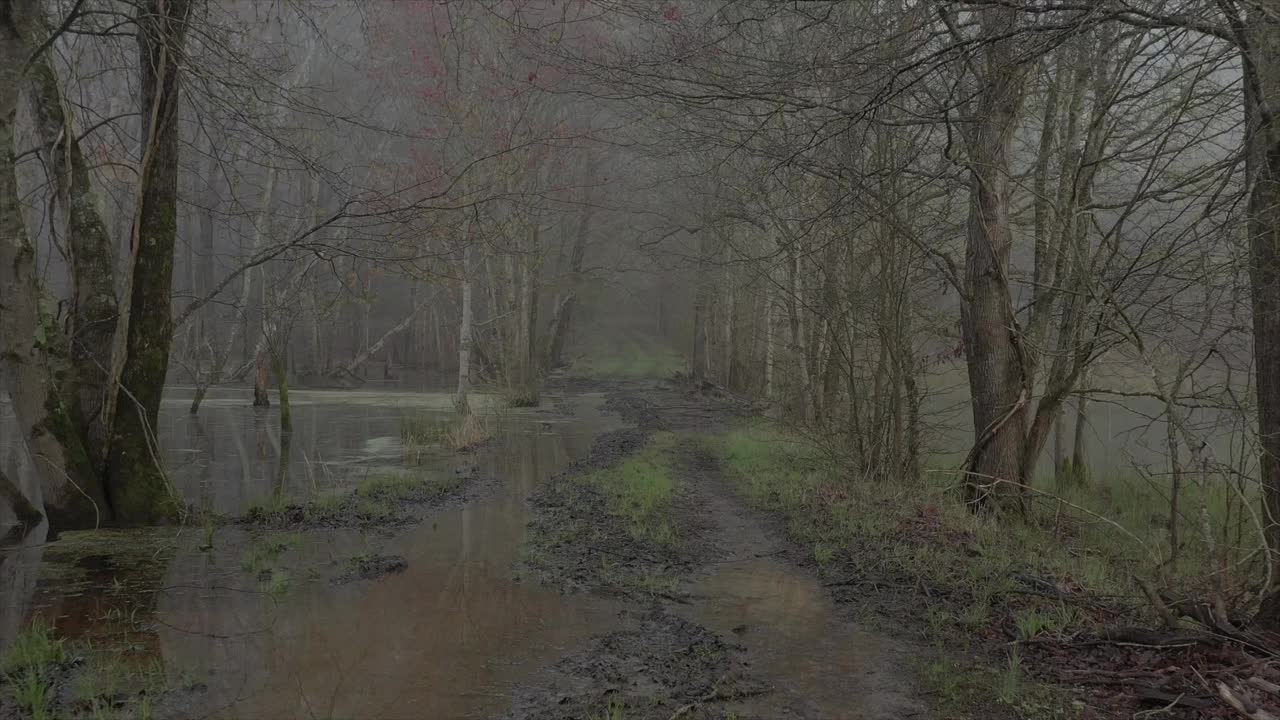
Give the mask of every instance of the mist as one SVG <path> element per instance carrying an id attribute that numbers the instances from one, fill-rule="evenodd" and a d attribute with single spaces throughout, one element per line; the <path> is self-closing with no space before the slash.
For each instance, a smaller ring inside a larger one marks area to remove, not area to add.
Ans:
<path id="1" fill-rule="evenodd" d="M 925 1 L 620 0 L 0 0 L 0 711 L 2 717 L 655 717 L 1276 717 L 1280 530 L 1280 140 L 1280 7 L 1272 0 Z"/>

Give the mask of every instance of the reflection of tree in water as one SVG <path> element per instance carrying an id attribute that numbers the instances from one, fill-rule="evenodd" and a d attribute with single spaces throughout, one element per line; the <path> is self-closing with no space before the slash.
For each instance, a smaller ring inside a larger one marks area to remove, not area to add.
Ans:
<path id="1" fill-rule="evenodd" d="M 287 496 L 287 486 L 288 469 L 291 458 L 292 440 L 292 431 L 282 431 L 280 435 L 278 458 L 273 493 L 273 500 L 278 503 L 285 500 Z"/>
<path id="2" fill-rule="evenodd" d="M 405 555 L 409 564 L 405 572 L 370 582 L 338 586 L 305 580 L 306 569 L 290 570 L 295 580 L 287 594 L 271 598 L 246 585 L 237 590 L 208 586 L 236 584 L 215 576 L 218 567 L 236 563 L 248 540 L 196 571 L 200 561 L 175 563 L 168 584 L 210 588 L 168 595 L 162 604 L 164 624 L 183 630 L 162 630 L 166 658 L 217 672 L 209 677 L 211 707 L 236 702 L 228 711 L 248 717 L 398 716 L 410 708 L 412 717 L 454 717 L 490 709 L 487 703 L 502 702 L 501 686 L 524 673 L 554 661 L 564 646 L 608 628 L 615 622 L 613 606 L 587 595 L 564 596 L 557 590 L 513 580 L 512 570 L 527 523 L 526 497 L 538 480 L 567 464 L 568 455 L 585 453 L 591 438 L 534 434 L 530 423 L 518 428 L 475 456 L 453 456 L 426 471 L 452 473 L 456 464 L 480 464 L 482 477 L 498 477 L 503 484 L 461 507 L 438 510 L 425 523 L 399 531 L 393 538 L 342 531 L 310 533 L 300 552 L 323 564 L 375 549 Z M 282 455 L 294 443 L 281 438 Z"/>
<path id="3" fill-rule="evenodd" d="M 40 564 L 45 546 L 46 526 L 41 525 L 5 544 L 0 544 L 0 647 L 7 647 L 24 627 L 37 586 Z"/>

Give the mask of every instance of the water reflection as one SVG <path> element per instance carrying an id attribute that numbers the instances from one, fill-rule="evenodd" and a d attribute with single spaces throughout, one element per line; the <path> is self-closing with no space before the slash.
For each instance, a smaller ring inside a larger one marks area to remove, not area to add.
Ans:
<path id="1" fill-rule="evenodd" d="M 0 553 L 0 647 L 36 613 L 54 621 L 62 636 L 104 640 L 125 638 L 139 652 L 162 660 L 172 685 L 200 687 L 195 705 L 169 709 L 177 717 L 458 717 L 491 715 L 506 706 L 509 686 L 562 656 L 574 644 L 617 623 L 616 607 L 608 600 L 562 594 L 512 577 L 528 518 L 527 498 L 535 484 L 587 452 L 595 435 L 617 424 L 601 418 L 599 397 L 575 398 L 573 420 L 537 412 L 504 416 L 497 441 L 469 458 L 436 451 L 415 467 L 426 473 L 453 473 L 459 463 L 479 465 L 481 478 L 493 478 L 471 502 L 433 512 L 425 523 L 396 531 L 327 530 L 306 532 L 299 545 L 280 559 L 288 587 L 268 587 L 245 566 L 248 551 L 259 538 L 237 524 L 218 529 L 210 550 L 201 528 L 68 533 L 51 546 L 35 535 L 23 546 Z M 373 467 L 400 465 L 399 422 L 405 411 L 449 418 L 448 397 L 402 393 L 296 393 L 293 432 L 280 434 L 277 414 L 257 412 L 237 397 L 210 397 L 198 418 L 184 413 L 188 400 L 180 392 L 165 398 L 160 435 L 174 482 L 188 501 L 224 514 L 239 514 L 251 503 L 302 498 L 332 486 L 357 482 Z M 372 552 L 401 555 L 409 562 L 405 572 L 370 581 L 338 585 L 328 579 L 355 555 Z"/>
<path id="2" fill-rule="evenodd" d="M 431 520 L 388 540 L 384 549 L 408 558 L 408 570 L 373 582 L 334 586 L 324 581 L 307 582 L 279 597 L 236 582 L 225 566 L 235 562 L 234 550 L 199 561 L 173 563 L 159 602 L 160 644 L 167 663 L 208 685 L 210 715 L 218 717 L 340 717 L 401 718 L 487 716 L 506 706 L 509 687 L 590 635 L 613 626 L 617 609 L 608 601 L 587 596 L 562 596 L 559 591 L 512 579 L 512 566 L 524 538 L 528 510 L 525 501 L 535 483 L 587 451 L 593 434 L 584 428 L 549 435 L 523 424 L 503 435 L 498 446 L 477 458 L 483 473 L 506 481 L 479 500 L 433 515 Z M 309 541 L 297 560 L 299 567 L 316 566 L 364 551 L 371 539 L 354 532 L 336 532 Z"/>

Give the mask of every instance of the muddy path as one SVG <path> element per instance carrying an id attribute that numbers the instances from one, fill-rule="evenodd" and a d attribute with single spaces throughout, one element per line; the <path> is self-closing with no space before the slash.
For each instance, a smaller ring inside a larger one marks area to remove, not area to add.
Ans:
<path id="1" fill-rule="evenodd" d="M 294 438 L 294 462 L 262 441 L 262 419 L 247 409 L 223 408 L 227 422 L 210 429 L 210 447 L 249 449 L 259 471 L 252 478 L 218 454 L 183 451 L 195 493 L 230 520 L 217 526 L 84 532 L 3 555 L 0 606 L 7 619 L 0 650 L 33 618 L 48 623 L 67 650 L 45 676 L 59 717 L 214 718 L 470 718 L 632 720 L 639 718 L 934 718 L 919 700 L 907 668 L 910 652 L 851 623 L 779 528 L 740 502 L 703 441 L 751 414 L 736 401 L 669 382 L 553 381 L 540 408 L 502 415 L 492 442 L 468 454 L 434 451 L 409 461 L 397 438 L 407 413 L 421 414 L 425 400 L 415 395 L 355 403 L 343 393 L 318 393 L 294 411 L 318 431 Z M 672 494 L 647 533 L 638 534 L 614 513 L 617 497 L 581 479 L 640 460 L 660 468 Z M 0 675 L 0 717 L 25 717 L 9 699 L 12 689 Z"/>
<path id="2" fill-rule="evenodd" d="M 547 483 L 530 499 L 535 511 L 526 561 L 530 572 L 568 592 L 589 592 L 625 598 L 619 629 L 596 636 L 518 691 L 509 718 L 547 719 L 554 718 L 890 718 L 933 717 L 912 682 L 911 647 L 870 632 L 845 617 L 815 573 L 803 566 L 804 553 L 789 543 L 775 521 L 745 506 L 722 476 L 721 467 L 702 441 L 750 413 L 734 399 L 672 383 L 636 383 L 607 386 L 605 407 L 619 413 L 632 427 L 597 438 L 590 455 Z M 671 546 L 638 537 L 608 512 L 602 491 L 578 482 L 579 477 L 620 464 L 654 444 L 656 438 L 678 488 L 667 519 L 681 541 Z"/>

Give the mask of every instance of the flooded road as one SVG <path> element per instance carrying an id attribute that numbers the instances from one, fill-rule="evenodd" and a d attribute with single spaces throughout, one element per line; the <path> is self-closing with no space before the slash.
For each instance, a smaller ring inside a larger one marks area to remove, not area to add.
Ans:
<path id="1" fill-rule="evenodd" d="M 919 709 L 901 678 L 902 656 L 889 643 L 844 621 L 817 577 L 783 557 L 784 543 L 731 495 L 714 463 L 681 443 L 676 470 L 705 529 L 706 562 L 687 578 L 688 601 L 672 603 L 599 592 L 564 593 L 560 586 L 520 576 L 533 511 L 528 500 L 558 472 L 595 451 L 593 440 L 628 424 L 606 409 L 602 393 L 548 395 L 539 409 L 482 411 L 495 437 L 470 454 L 435 449 L 410 454 L 400 436 L 408 417 L 415 427 L 447 427 L 454 417 L 445 394 L 299 392 L 294 406 L 295 432 L 281 436 L 274 412 L 257 412 L 233 396 L 212 397 L 198 419 L 185 416 L 187 397 L 177 390 L 166 400 L 162 438 L 174 483 L 190 503 L 226 517 L 242 516 L 248 509 L 346 494 L 392 472 L 439 479 L 466 477 L 459 495 L 400 524 L 319 526 L 192 523 L 189 527 L 65 534 L 53 544 L 31 535 L 25 547 L 0 552 L 0 644 L 9 642 L 34 616 L 52 622 L 58 635 L 87 647 L 110 648 L 120 663 L 160 676 L 167 691 L 154 716 L 189 718 L 610 718 L 611 698 L 629 692 L 647 698 L 625 717 L 667 717 L 672 712 L 650 682 L 682 684 L 695 700 L 707 692 L 741 718 L 908 718 Z M 391 571 L 368 578 L 348 572 L 373 559 L 394 559 Z M 710 417 L 694 406 L 681 421 L 695 435 Z M 589 544 L 576 549 L 591 564 L 614 562 Z M 721 681 L 736 683 L 735 697 L 719 697 Z M 566 692 L 584 701 L 565 716 Z M 715 671 L 699 680 L 685 667 Z M 667 412 L 681 414 L 681 405 L 669 401 Z"/>
<path id="2" fill-rule="evenodd" d="M 617 610 L 607 601 L 584 595 L 571 596 L 511 577 L 529 514 L 525 499 L 536 483 L 561 468 L 590 445 L 592 423 L 569 423 L 543 430 L 540 422 L 514 420 L 492 449 L 478 453 L 482 474 L 500 479 L 498 486 L 475 501 L 433 514 L 429 520 L 381 542 L 381 551 L 404 556 L 408 569 L 373 581 L 339 585 L 309 582 L 279 597 L 235 588 L 211 589 L 206 582 L 214 568 L 173 564 L 166 585 L 191 589 L 165 591 L 159 600 L 160 644 L 164 656 L 207 684 L 213 717 L 368 717 L 372 718 L 489 717 L 504 708 L 510 685 L 532 670 L 561 656 L 566 648 L 613 624 Z M 376 540 L 351 531 L 306 539 L 298 552 L 303 568 L 359 553 Z M 582 415 L 599 414 L 587 402 Z"/>
<path id="3" fill-rule="evenodd" d="M 483 480 L 473 500 L 432 512 L 425 522 L 391 530 L 331 529 L 284 534 L 288 548 L 272 560 L 270 587 L 246 567 L 263 534 L 235 524 L 218 528 L 209 542 L 200 527 L 92 535 L 102 551 L 88 554 L 73 532 L 46 547 L 33 538 L 29 549 L 7 553 L 0 598 L 9 639 L 32 613 L 52 620 L 63 636 L 111 643 L 126 638 L 137 653 L 161 661 L 170 681 L 199 689 L 198 705 L 180 711 L 183 717 L 363 718 L 490 717 L 504 709 L 511 685 L 592 634 L 617 625 L 617 607 L 606 598 L 562 593 L 513 576 L 529 513 L 526 498 L 536 485 L 586 451 L 595 435 L 619 423 L 600 412 L 600 397 L 584 396 L 568 399 L 560 411 L 504 412 L 494 419 L 496 439 L 469 456 L 441 451 L 412 463 L 413 472 L 451 474 L 463 463 Z M 284 457 L 274 418 L 243 406 L 243 401 L 211 399 L 199 419 L 184 418 L 185 397 L 167 403 L 164 442 L 175 482 L 191 503 L 232 515 L 275 495 L 296 499 L 359 483 L 369 468 L 403 465 L 398 426 L 405 412 L 449 422 L 452 413 L 445 395 L 296 393 L 295 428 Z M 404 557 L 407 569 L 375 580 L 337 584 L 330 579 L 347 560 L 374 552 Z"/>

